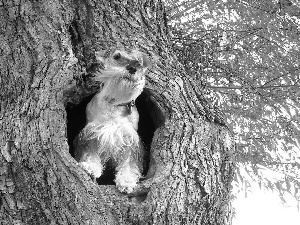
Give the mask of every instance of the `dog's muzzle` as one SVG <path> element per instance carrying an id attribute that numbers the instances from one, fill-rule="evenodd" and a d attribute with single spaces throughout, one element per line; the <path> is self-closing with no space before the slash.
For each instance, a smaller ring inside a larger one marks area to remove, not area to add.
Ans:
<path id="1" fill-rule="evenodd" d="M 134 74 L 137 70 L 137 69 L 141 67 L 141 63 L 140 65 L 139 61 L 135 60 L 131 60 L 133 61 L 130 61 L 128 65 L 127 64 L 126 69 L 130 74 Z"/>

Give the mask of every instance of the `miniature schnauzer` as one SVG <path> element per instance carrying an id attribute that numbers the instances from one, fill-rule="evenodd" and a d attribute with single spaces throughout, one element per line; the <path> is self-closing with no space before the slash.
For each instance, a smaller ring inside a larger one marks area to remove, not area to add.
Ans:
<path id="1" fill-rule="evenodd" d="M 110 158 L 116 168 L 116 175 L 115 182 L 118 189 L 122 192 L 132 193 L 142 175 L 143 159 L 143 148 L 139 137 L 137 133 L 139 115 L 135 105 L 135 100 L 142 93 L 145 83 L 145 74 L 150 66 L 148 58 L 142 53 L 138 51 L 127 52 L 122 50 L 117 50 L 105 56 L 99 55 L 96 57 L 103 66 L 95 75 L 95 80 L 103 82 L 102 89 L 93 98 L 88 104 L 86 108 L 86 125 L 74 140 L 75 154 L 75 158 L 86 171 L 92 176 L 96 178 L 101 176 L 106 163 Z"/>

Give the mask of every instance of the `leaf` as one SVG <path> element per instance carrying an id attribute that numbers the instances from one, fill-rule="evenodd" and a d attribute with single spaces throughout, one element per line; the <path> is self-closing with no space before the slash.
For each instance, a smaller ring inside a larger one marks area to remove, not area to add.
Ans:
<path id="1" fill-rule="evenodd" d="M 173 34 L 172 38 L 175 51 L 186 71 L 201 86 L 206 97 L 213 102 L 217 102 L 219 107 L 225 114 L 228 127 L 236 133 L 236 140 L 238 148 L 238 159 L 246 169 L 237 171 L 237 180 L 240 185 L 259 180 L 259 186 L 282 192 L 290 192 L 294 188 L 298 187 L 296 179 L 291 179 L 298 176 L 297 167 L 291 165 L 299 165 L 300 152 L 299 148 L 300 138 L 300 63 L 299 59 L 300 41 L 300 17 L 299 12 L 300 4 L 295 1 L 280 1 L 282 8 L 278 7 L 277 1 L 264 0 L 260 1 L 199 1 L 168 1 L 169 7 L 175 11 L 170 21 L 170 28 Z M 259 171 L 259 164 L 287 176 L 286 178 L 282 177 L 278 181 Z M 245 166 L 250 164 L 251 168 Z"/>

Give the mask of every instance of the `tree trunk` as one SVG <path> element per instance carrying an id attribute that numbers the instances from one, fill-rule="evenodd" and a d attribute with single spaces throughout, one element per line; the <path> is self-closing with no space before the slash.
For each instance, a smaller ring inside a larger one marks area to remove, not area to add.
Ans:
<path id="1" fill-rule="evenodd" d="M 0 141 L 0 224 L 156 224 L 201 224 L 222 225 L 231 224 L 230 186 L 234 173 L 234 147 L 231 134 L 226 127 L 219 112 L 210 107 L 202 96 L 199 86 L 186 74 L 174 55 L 169 40 L 166 16 L 162 2 L 152 0 L 134 1 L 78 0 L 4 1 L 0 5 L 0 82 L 1 86 Z M 97 185 L 72 157 L 72 140 L 82 125 L 83 116 L 79 117 L 71 124 L 73 112 L 81 104 L 97 91 L 99 84 L 93 80 L 93 73 L 96 51 L 124 46 L 129 49 L 137 48 L 146 53 L 152 61 L 153 66 L 147 77 L 147 84 L 140 102 L 140 111 L 151 118 L 151 124 L 144 120 L 145 128 L 141 132 L 146 137 L 144 142 L 151 147 L 148 157 L 150 161 L 148 173 L 133 195 L 122 194 L 112 185 Z M 153 126 L 154 135 L 149 133 Z"/>

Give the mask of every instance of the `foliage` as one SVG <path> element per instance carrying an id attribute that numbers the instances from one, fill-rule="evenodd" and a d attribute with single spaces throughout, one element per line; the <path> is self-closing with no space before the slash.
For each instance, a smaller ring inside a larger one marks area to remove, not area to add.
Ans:
<path id="1" fill-rule="evenodd" d="M 203 88 L 207 97 L 224 112 L 229 126 L 235 133 L 238 152 L 238 161 L 239 167 L 234 183 L 240 187 L 249 187 L 253 181 L 259 182 L 263 187 L 278 191 L 282 197 L 286 191 L 300 200 L 300 82 L 300 5 L 297 1 L 281 0 L 222 0 L 184 0 L 178 1 L 170 0 L 166 2 L 169 18 L 171 34 L 173 45 L 179 59 L 188 73 L 196 79 Z M 271 171 L 276 171 L 276 176 L 271 175 Z"/>

